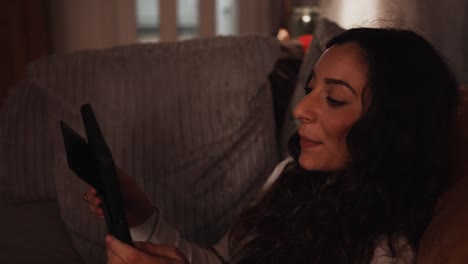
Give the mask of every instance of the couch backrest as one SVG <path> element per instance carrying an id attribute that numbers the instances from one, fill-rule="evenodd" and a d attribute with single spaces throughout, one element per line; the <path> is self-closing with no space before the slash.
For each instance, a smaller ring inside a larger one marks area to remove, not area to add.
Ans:
<path id="1" fill-rule="evenodd" d="M 49 140 L 35 142 L 38 151 L 30 154 L 33 158 L 23 165 L 33 168 L 38 164 L 45 164 L 48 173 L 40 174 L 36 182 L 55 180 L 56 195 L 63 218 L 79 253 L 91 263 L 103 262 L 103 238 L 106 231 L 103 222 L 90 216 L 81 198 L 86 186 L 67 167 L 58 121 L 64 120 L 77 130 L 83 132 L 79 110 L 81 104 L 91 103 L 117 164 L 135 178 L 149 195 L 151 200 L 163 210 L 166 220 L 181 231 L 183 236 L 202 245 L 211 244 L 221 237 L 233 220 L 252 198 L 278 161 L 278 157 L 272 101 L 268 78 L 279 55 L 279 43 L 273 38 L 258 36 L 240 36 L 199 39 L 174 43 L 140 44 L 103 50 L 92 50 L 51 56 L 32 64 L 29 71 L 28 81 L 31 85 L 18 90 L 24 93 L 39 94 L 40 107 L 47 106 L 45 111 L 36 111 L 35 126 L 28 128 L 49 136 Z M 25 134 L 22 130 L 16 135 L 11 134 L 12 140 L 21 143 L 27 137 L 29 142 L 33 140 L 34 133 Z M 17 199 L 27 199 L 29 190 L 15 190 Z M 25 100 L 20 94 L 14 98 L 21 102 Z M 19 129 L 23 127 L 23 120 L 17 120 Z M 9 171 L 14 175 L 20 171 Z"/>

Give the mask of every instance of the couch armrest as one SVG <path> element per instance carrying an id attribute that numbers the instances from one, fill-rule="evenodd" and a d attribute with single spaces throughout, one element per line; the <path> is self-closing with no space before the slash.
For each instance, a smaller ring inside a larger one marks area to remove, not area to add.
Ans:
<path id="1" fill-rule="evenodd" d="M 0 111 L 0 205 L 32 200 L 46 200 L 55 199 L 55 181 L 51 171 L 54 159 L 53 139 L 55 135 L 50 134 L 50 103 L 45 95 L 33 84 L 27 81 L 19 82 L 13 89 L 11 93 L 6 99 Z"/>

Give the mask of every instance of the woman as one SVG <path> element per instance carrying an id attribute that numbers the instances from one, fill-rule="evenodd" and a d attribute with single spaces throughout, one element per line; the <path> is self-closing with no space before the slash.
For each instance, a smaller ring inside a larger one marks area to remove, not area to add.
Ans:
<path id="1" fill-rule="evenodd" d="M 281 162 L 271 175 L 257 199 L 243 213 L 228 235 L 210 250 L 200 248 L 178 238 L 178 233 L 167 225 L 131 178 L 121 173 L 121 180 L 126 181 L 123 193 L 134 240 L 151 241 L 136 244 L 136 248 L 128 247 L 109 235 L 106 239 L 109 263 L 262 263 L 414 263 L 420 237 L 430 220 L 435 201 L 444 190 L 451 172 L 450 160 L 450 142 L 458 98 L 457 82 L 442 58 L 428 42 L 413 32 L 403 30 L 359 28 L 349 30 L 331 40 L 322 56 L 315 66 L 305 91 L 306 95 L 293 112 L 301 124 L 289 142 L 292 159 Z M 95 190 L 91 188 L 85 195 L 92 213 L 103 216 Z"/>

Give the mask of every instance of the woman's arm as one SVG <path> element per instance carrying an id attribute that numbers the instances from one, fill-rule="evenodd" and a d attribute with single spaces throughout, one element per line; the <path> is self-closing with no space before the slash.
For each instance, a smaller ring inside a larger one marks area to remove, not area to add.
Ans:
<path id="1" fill-rule="evenodd" d="M 159 208 L 156 208 L 151 216 L 143 224 L 131 229 L 130 230 L 132 237 L 136 241 L 144 241 L 159 244 L 165 244 L 172 245 L 180 249 L 183 254 L 187 257 L 190 262 L 195 264 L 200 263 L 226 263 L 232 257 L 233 253 L 230 249 L 229 242 L 229 233 L 226 234 L 219 242 L 208 249 L 192 244 L 181 237 L 177 230 L 164 220 L 164 216 Z M 268 178 L 262 189 L 262 191 L 266 190 L 275 182 L 286 166 L 292 161 L 292 158 L 287 158 L 278 164 Z"/>
<path id="2" fill-rule="evenodd" d="M 182 238 L 177 230 L 164 220 L 161 210 L 150 203 L 146 196 L 138 186 L 134 179 L 119 169 L 117 169 L 119 180 L 129 222 L 131 235 L 133 240 L 143 242 L 134 245 L 145 245 L 145 249 L 149 249 L 160 248 L 157 246 L 168 245 L 177 250 L 186 257 L 189 262 L 195 264 L 218 264 L 227 263 L 233 254 L 230 252 L 229 241 L 229 234 L 226 234 L 219 242 L 208 249 L 193 244 Z M 103 218 L 103 212 L 100 206 L 101 201 L 96 192 L 91 186 L 88 190 L 84 197 L 89 204 L 89 208 L 92 213 Z M 262 190 L 268 189 L 277 178 L 292 159 L 289 158 L 278 164 L 265 183 Z M 138 248 L 118 247 L 126 251 L 121 254 L 136 255 L 136 258 L 145 257 L 150 253 Z M 118 239 L 117 242 L 115 245 L 119 245 Z"/>
<path id="3" fill-rule="evenodd" d="M 197 264 L 220 264 L 225 262 L 230 257 L 228 235 L 227 235 L 219 242 L 209 249 L 201 247 L 189 242 L 181 237 L 178 231 L 172 226 L 166 222 L 160 210 L 157 207 L 152 216 L 141 225 L 130 229 L 131 235 L 134 241 L 138 241 L 149 242 L 155 244 L 160 244 L 171 245 L 179 249 L 186 257 L 190 263 Z"/>

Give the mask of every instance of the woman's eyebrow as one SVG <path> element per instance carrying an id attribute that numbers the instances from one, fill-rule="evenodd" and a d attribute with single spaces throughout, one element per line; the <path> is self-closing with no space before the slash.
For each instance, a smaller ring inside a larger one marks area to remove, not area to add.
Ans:
<path id="1" fill-rule="evenodd" d="M 355 90 L 351 85 L 346 82 L 342 80 L 330 78 L 325 78 L 325 83 L 328 84 L 333 84 L 342 85 L 349 89 L 353 94 L 357 96 L 357 94 Z"/>
<path id="2" fill-rule="evenodd" d="M 315 76 L 315 72 L 312 68 L 312 70 L 307 80 L 306 85 L 307 86 L 309 85 L 312 80 Z"/>
<path id="3" fill-rule="evenodd" d="M 357 96 L 357 92 L 356 91 L 351 85 L 346 82 L 342 80 L 331 78 L 325 78 L 325 83 L 328 84 L 333 84 L 342 85 L 349 89 L 353 94 Z M 306 85 L 309 85 L 313 78 L 314 80 L 315 76 L 315 71 L 312 69 L 309 77 L 307 81 Z"/>

